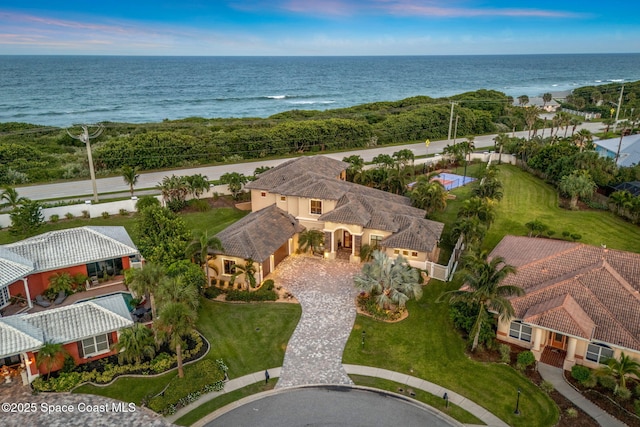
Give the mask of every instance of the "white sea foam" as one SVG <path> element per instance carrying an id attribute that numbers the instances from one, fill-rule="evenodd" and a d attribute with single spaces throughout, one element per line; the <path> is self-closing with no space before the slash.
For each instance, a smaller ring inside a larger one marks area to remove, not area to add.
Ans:
<path id="1" fill-rule="evenodd" d="M 299 101 L 290 101 L 289 104 L 300 105 L 304 105 L 323 104 L 331 104 L 335 103 L 335 101 L 329 100 L 303 100 Z"/>
<path id="2" fill-rule="evenodd" d="M 286 97 L 286 95 L 274 95 L 272 96 L 266 96 L 266 98 L 273 99 L 285 99 Z"/>
<path id="3" fill-rule="evenodd" d="M 606 81 L 613 82 L 622 82 L 625 80 L 623 79 L 610 79 Z"/>

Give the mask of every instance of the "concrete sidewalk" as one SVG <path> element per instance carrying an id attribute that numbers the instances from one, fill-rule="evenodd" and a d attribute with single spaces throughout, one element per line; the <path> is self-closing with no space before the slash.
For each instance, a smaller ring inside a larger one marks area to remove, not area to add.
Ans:
<path id="1" fill-rule="evenodd" d="M 556 390 L 593 418 L 603 427 L 624 427 L 627 425 L 613 417 L 591 402 L 567 383 L 564 377 L 562 369 L 540 363 L 538 366 L 538 371 L 543 379 L 551 383 Z"/>
<path id="2" fill-rule="evenodd" d="M 509 427 L 507 424 L 481 406 L 454 392 L 430 382 L 404 374 L 383 369 L 364 366 L 346 364 L 342 366 L 348 374 L 360 375 L 381 378 L 397 382 L 442 397 L 446 392 L 450 402 L 457 405 L 475 416 L 491 427 Z M 264 372 L 258 372 L 228 381 L 222 391 L 209 393 L 203 396 L 198 400 L 181 409 L 175 414 L 165 418 L 170 422 L 174 422 L 179 418 L 203 404 L 224 394 L 264 380 Z M 272 379 L 280 376 L 281 368 L 273 368 L 268 370 Z M 274 393 L 278 390 L 274 390 L 266 393 Z"/>

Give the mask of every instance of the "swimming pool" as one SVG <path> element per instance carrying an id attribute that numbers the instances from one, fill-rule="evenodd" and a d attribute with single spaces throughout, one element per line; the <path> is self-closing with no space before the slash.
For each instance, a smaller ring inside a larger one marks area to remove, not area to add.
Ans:
<path id="1" fill-rule="evenodd" d="M 110 297 L 114 295 L 122 295 L 123 298 L 126 304 L 128 309 L 130 312 L 134 310 L 135 310 L 136 306 L 132 303 L 133 299 L 134 299 L 131 293 L 125 292 L 113 292 L 113 293 L 90 298 L 77 301 L 76 304 L 82 302 L 90 301 L 95 300 L 102 298 Z"/>

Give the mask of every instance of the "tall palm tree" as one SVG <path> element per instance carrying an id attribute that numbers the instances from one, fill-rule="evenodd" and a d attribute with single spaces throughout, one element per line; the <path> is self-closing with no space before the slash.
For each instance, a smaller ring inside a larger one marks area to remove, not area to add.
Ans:
<path id="1" fill-rule="evenodd" d="M 164 277 L 159 286 L 157 292 L 158 309 L 159 315 L 162 315 L 162 308 L 167 305 L 178 302 L 186 304 L 190 309 L 197 310 L 200 303 L 200 296 L 198 288 L 192 284 L 187 282 L 180 276 L 174 277 Z"/>
<path id="2" fill-rule="evenodd" d="M 487 225 L 487 229 L 495 218 L 495 202 L 491 199 L 474 196 L 464 201 L 461 206 L 458 212 L 458 217 L 472 218 L 475 217 Z"/>
<path id="3" fill-rule="evenodd" d="M 466 141 L 459 142 L 461 152 L 464 157 L 465 164 L 464 165 L 464 174 L 463 183 L 466 182 L 467 170 L 467 166 L 470 155 L 475 149 L 474 138 L 469 136 Z"/>
<path id="4" fill-rule="evenodd" d="M 204 175 L 200 174 L 196 174 L 186 177 L 188 190 L 193 196 L 199 199 L 201 195 L 209 189 L 210 185 L 208 178 Z"/>
<path id="5" fill-rule="evenodd" d="M 131 327 L 120 330 L 118 341 L 111 348 L 118 352 L 118 357 L 121 364 L 123 362 L 140 364 L 145 357 L 152 359 L 156 352 L 152 330 L 141 323 L 136 323 Z"/>
<path id="6" fill-rule="evenodd" d="M 592 133 L 587 129 L 582 129 L 576 133 L 571 136 L 574 142 L 579 148 L 582 153 L 585 148 L 590 149 L 592 145 L 593 137 Z"/>
<path id="7" fill-rule="evenodd" d="M 528 131 L 528 139 L 531 139 L 532 135 L 532 131 L 537 120 L 542 111 L 539 107 L 535 106 L 531 106 L 524 109 L 524 118 L 527 125 Z"/>
<path id="8" fill-rule="evenodd" d="M 161 342 L 167 342 L 176 352 L 178 368 L 178 376 L 183 379 L 184 375 L 182 348 L 184 344 L 183 338 L 193 331 L 197 318 L 197 312 L 185 302 L 179 301 L 172 301 L 163 305 L 159 311 L 159 317 L 154 323 L 154 327 L 157 333 L 157 340 Z"/>
<path id="9" fill-rule="evenodd" d="M 507 144 L 510 140 L 509 136 L 507 134 L 503 133 L 499 133 L 495 138 L 494 136 L 494 146 L 496 151 L 498 151 L 499 155 L 498 164 L 501 164 L 501 158 L 505 144 Z"/>
<path id="10" fill-rule="evenodd" d="M 140 269 L 130 269 L 125 271 L 125 281 L 128 287 L 139 296 L 144 295 L 149 297 L 152 310 L 152 315 L 155 320 L 157 316 L 155 301 L 155 294 L 157 293 L 160 283 L 165 276 L 164 268 L 158 264 L 148 262 L 144 264 L 144 267 Z"/>
<path id="11" fill-rule="evenodd" d="M 62 363 L 64 359 L 69 353 L 63 346 L 61 343 L 46 342 L 38 351 L 36 355 L 36 366 L 39 367 L 43 364 L 47 372 L 47 380 L 50 376 L 51 370 Z"/>
<path id="12" fill-rule="evenodd" d="M 621 215 L 623 211 L 632 207 L 633 203 L 632 204 L 633 196 L 629 191 L 624 190 L 620 190 L 612 193 L 609 197 L 609 204 L 613 204 L 616 208 L 616 214 Z"/>
<path id="13" fill-rule="evenodd" d="M 354 277 L 355 286 L 360 290 L 368 293 L 375 297 L 379 307 L 382 309 L 387 309 L 392 305 L 396 305 L 401 308 L 405 307 L 406 302 L 411 298 L 420 299 L 422 295 L 422 288 L 419 282 L 419 272 L 408 264 L 407 260 L 400 255 L 394 260 L 388 257 L 384 252 L 378 251 L 374 251 L 372 255 L 372 261 L 365 264 L 362 269 L 362 273 Z"/>
<path id="14" fill-rule="evenodd" d="M 223 249 L 221 241 L 214 236 L 209 236 L 207 231 L 202 232 L 202 233 L 194 235 L 194 239 L 190 242 L 186 249 L 186 256 L 193 260 L 204 268 L 207 279 L 207 286 L 211 285 L 210 272 L 210 261 L 216 258 L 214 251 L 222 251 Z"/>
<path id="15" fill-rule="evenodd" d="M 11 187 L 4 187 L 2 193 L 0 193 L 0 201 L 5 202 L 0 205 L 0 207 L 10 207 L 13 211 L 20 205 L 28 200 L 27 198 L 19 196 L 17 190 Z"/>
<path id="16" fill-rule="evenodd" d="M 516 272 L 515 267 L 508 265 L 502 257 L 495 257 L 489 261 L 487 251 L 478 254 L 473 254 L 466 257 L 466 263 L 464 279 L 465 286 L 458 290 L 449 291 L 442 294 L 438 300 L 446 300 L 450 303 L 462 302 L 479 307 L 479 311 L 471 331 L 473 338 L 471 351 L 477 348 L 482 325 L 489 320 L 489 311 L 496 313 L 500 320 L 508 320 L 515 314 L 508 297 L 524 295 L 524 290 L 520 287 L 512 285 L 504 285 L 500 283 L 509 275 Z"/>
<path id="17" fill-rule="evenodd" d="M 619 359 L 610 358 L 606 361 L 606 365 L 599 371 L 602 374 L 612 375 L 619 378 L 619 385 L 624 388 L 626 388 L 626 376 L 630 374 L 640 378 L 640 362 L 627 355 L 622 351 Z"/>
<path id="18" fill-rule="evenodd" d="M 126 165 L 121 168 L 121 173 L 124 181 L 129 187 L 132 198 L 134 194 L 134 187 L 137 183 L 140 176 L 136 167 L 132 167 L 128 165 Z"/>
<path id="19" fill-rule="evenodd" d="M 478 247 L 486 235 L 487 229 L 486 225 L 484 225 L 476 215 L 472 217 L 461 217 L 457 219 L 452 229 L 451 234 L 452 239 L 454 242 L 458 240 L 461 235 L 463 238 L 467 247 Z"/>
<path id="20" fill-rule="evenodd" d="M 420 175 L 410 194 L 410 198 L 413 206 L 425 210 L 427 217 L 437 211 L 443 211 L 447 205 L 447 192 L 442 183 L 436 180 L 432 181 L 429 181 L 429 177 L 421 176 Z"/>

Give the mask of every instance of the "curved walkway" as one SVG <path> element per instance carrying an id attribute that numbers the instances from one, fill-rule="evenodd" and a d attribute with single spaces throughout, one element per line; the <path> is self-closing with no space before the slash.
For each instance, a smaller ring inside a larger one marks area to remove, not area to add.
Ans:
<path id="1" fill-rule="evenodd" d="M 342 367 L 342 355 L 356 318 L 356 310 L 354 299 L 357 293 L 353 285 L 353 276 L 360 271 L 360 265 L 305 256 L 290 256 L 278 265 L 278 269 L 273 274 L 274 281 L 292 293 L 300 303 L 302 308 L 301 318 L 287 346 L 281 374 L 276 388 L 323 384 L 344 385 L 353 384 Z"/>

